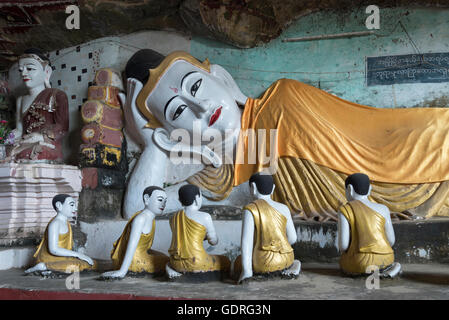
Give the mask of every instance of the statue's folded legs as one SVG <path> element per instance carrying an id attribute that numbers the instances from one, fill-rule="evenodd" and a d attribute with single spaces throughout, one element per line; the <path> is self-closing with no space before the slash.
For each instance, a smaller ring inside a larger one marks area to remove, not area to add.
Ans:
<path id="1" fill-rule="evenodd" d="M 392 248 L 395 242 L 395 235 L 388 207 L 381 204 L 375 203 L 368 199 L 371 189 L 370 181 L 368 175 L 357 173 L 349 176 L 346 180 L 346 195 L 348 202 L 340 208 L 338 216 L 338 244 L 341 252 L 340 267 L 345 274 L 352 275 L 361 275 L 370 274 L 378 270 L 380 277 L 392 278 L 401 273 L 401 265 L 394 261 L 394 252 Z"/>
<path id="2" fill-rule="evenodd" d="M 248 280 L 257 274 L 268 278 L 272 276 L 277 275 L 288 278 L 294 278 L 299 275 L 301 268 L 301 264 L 299 260 L 295 260 L 292 246 L 297 240 L 296 230 L 294 226 L 289 208 L 285 205 L 272 200 L 271 196 L 275 188 L 272 176 L 267 174 L 260 174 L 258 173 L 251 176 L 249 181 L 250 187 L 250 191 L 254 201 L 244 207 L 241 243 L 241 254 L 234 263 L 234 278 L 238 279 L 238 283 Z"/>
<path id="3" fill-rule="evenodd" d="M 71 196 L 64 194 L 59 194 L 54 197 L 52 202 L 53 206 L 57 213 L 56 217 L 51 220 L 46 228 L 44 236 L 34 255 L 36 265 L 26 270 L 25 273 L 32 273 L 37 272 L 44 275 L 52 272 L 67 273 L 72 273 L 76 271 L 95 270 L 98 264 L 92 259 L 84 254 L 72 250 L 73 244 L 73 240 L 72 229 L 68 219 L 74 218 L 77 213 L 77 206 L 76 202 Z"/>
<path id="4" fill-rule="evenodd" d="M 218 243 L 218 239 L 214 225 L 211 217 L 208 213 L 200 211 L 202 203 L 202 196 L 198 187 L 193 185 L 185 185 L 179 189 L 179 200 L 185 209 L 176 213 L 170 220 L 170 225 L 172 232 L 172 240 L 169 250 L 170 260 L 166 267 L 167 275 L 169 279 L 173 280 L 186 275 L 206 279 L 211 273 L 215 273 L 220 278 L 228 276 L 230 268 L 230 261 L 225 255 L 211 255 L 206 252 L 203 246 L 203 241 L 207 240 L 209 244 L 214 246 Z"/>

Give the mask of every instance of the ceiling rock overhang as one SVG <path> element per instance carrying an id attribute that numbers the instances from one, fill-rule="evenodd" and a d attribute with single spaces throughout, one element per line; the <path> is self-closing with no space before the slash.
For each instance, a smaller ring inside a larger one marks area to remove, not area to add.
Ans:
<path id="1" fill-rule="evenodd" d="M 178 0 L 25 0 L 14 1 L 3 0 L 0 4 L 0 70 L 5 70 L 26 47 L 38 47 L 45 51 L 50 51 L 77 45 L 97 38 L 131 33 L 144 30 L 173 30 L 190 35 L 200 35 L 221 41 L 242 48 L 250 48 L 266 43 L 275 38 L 292 22 L 308 14 L 322 10 L 348 11 L 367 6 L 374 3 L 381 8 L 405 6 L 410 7 L 449 7 L 449 0 L 358 0 L 354 1 L 346 0 Z M 65 7 L 72 4 L 77 5 L 80 10 L 80 30 L 69 30 L 64 26 L 69 15 L 65 13 Z"/>

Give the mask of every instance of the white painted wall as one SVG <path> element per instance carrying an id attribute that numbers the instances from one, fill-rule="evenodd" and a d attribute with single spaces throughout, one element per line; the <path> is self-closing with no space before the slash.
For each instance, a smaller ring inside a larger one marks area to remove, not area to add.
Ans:
<path id="1" fill-rule="evenodd" d="M 0 270 L 6 270 L 12 268 L 23 268 L 28 266 L 32 263 L 32 258 L 36 250 L 36 247 L 25 247 L 21 248 L 6 248 L 0 249 Z"/>

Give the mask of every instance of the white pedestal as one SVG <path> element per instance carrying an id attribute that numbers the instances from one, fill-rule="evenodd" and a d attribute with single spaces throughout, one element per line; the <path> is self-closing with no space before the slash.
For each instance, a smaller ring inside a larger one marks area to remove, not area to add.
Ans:
<path id="1" fill-rule="evenodd" d="M 76 200 L 82 188 L 82 178 L 81 171 L 75 166 L 46 164 L 42 163 L 30 164 L 2 163 L 0 166 L 0 245 L 6 245 L 11 244 L 21 239 L 32 238 L 41 238 L 46 227 L 49 221 L 56 213 L 52 206 L 52 200 L 55 195 L 62 193 L 69 194 Z"/>

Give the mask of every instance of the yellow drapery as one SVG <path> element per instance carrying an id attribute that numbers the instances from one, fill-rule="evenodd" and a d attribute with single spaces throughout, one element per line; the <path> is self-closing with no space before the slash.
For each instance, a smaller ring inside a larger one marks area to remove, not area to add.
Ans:
<path id="1" fill-rule="evenodd" d="M 382 269 L 390 265 L 394 262 L 394 253 L 386 237 L 385 228 L 385 218 L 381 215 L 359 201 L 355 200 L 343 205 L 339 210 L 349 222 L 351 235 L 349 248 L 341 255 L 340 264 L 341 268 L 347 273 L 356 274 L 366 273 L 367 267 L 374 265 Z"/>
<path id="2" fill-rule="evenodd" d="M 277 172 L 273 176 L 276 187 L 274 192 L 273 199 L 288 205 L 293 214 L 299 214 L 301 218 L 308 220 L 317 219 L 321 221 L 330 220 L 337 220 L 336 214 L 340 206 L 346 202 L 344 187 L 347 175 L 303 159 L 285 157 L 280 159 Z M 418 216 L 429 217 L 437 215 L 442 216 L 449 215 L 449 182 L 422 184 L 396 184 L 377 182 L 373 181 L 370 200 L 386 205 L 394 215 L 401 217 L 401 213 L 407 211 Z"/>
<path id="3" fill-rule="evenodd" d="M 48 249 L 48 226 L 54 220 L 52 219 L 47 226 L 45 231 L 44 236 L 39 245 L 33 257 L 35 258 L 37 263 L 44 262 L 48 270 L 50 270 L 67 273 L 71 273 L 77 270 L 79 271 L 90 270 L 95 270 L 96 266 L 95 260 L 93 267 L 86 262 L 77 258 L 71 257 L 56 256 L 51 254 Z M 73 236 L 71 227 L 69 222 L 67 221 L 68 232 L 64 234 L 59 234 L 58 241 L 58 247 L 69 250 L 72 250 L 73 242 Z"/>
<path id="4" fill-rule="evenodd" d="M 172 232 L 172 239 L 170 247 L 168 251 L 170 255 L 170 266 L 179 272 L 199 272 L 218 271 L 220 270 L 225 271 L 229 270 L 230 262 L 227 257 L 219 255 L 211 255 L 207 254 L 203 246 L 203 240 L 205 239 L 207 230 L 204 226 L 193 220 L 188 218 L 183 209 L 174 215 L 170 220 L 170 225 Z"/>
<path id="5" fill-rule="evenodd" d="M 139 273 L 145 272 L 150 273 L 157 273 L 165 270 L 165 266 L 168 262 L 168 257 L 162 253 L 150 249 L 153 243 L 155 232 L 155 221 L 153 218 L 152 229 L 148 234 L 141 234 L 139 241 L 137 246 L 130 266 L 127 271 Z M 133 221 L 137 215 L 138 215 L 143 211 L 139 211 L 133 215 L 126 225 L 119 239 L 113 244 L 113 248 L 111 252 L 111 261 L 112 259 L 114 269 L 119 269 L 125 256 Z"/>
<path id="6" fill-rule="evenodd" d="M 360 172 L 368 174 L 373 182 L 372 200 L 388 205 L 392 212 L 408 212 L 427 217 L 435 215 L 449 215 L 448 199 L 449 191 L 449 162 L 446 155 L 449 142 L 449 109 L 379 109 L 356 104 L 339 98 L 318 89 L 293 80 L 282 79 L 273 84 L 260 99 L 248 99 L 242 118 L 242 135 L 249 129 L 277 129 L 278 166 L 274 176 L 276 185 L 275 199 L 288 205 L 292 211 L 300 212 L 306 219 L 317 215 L 321 220 L 334 219 L 339 206 L 344 203 L 344 178 L 349 174 Z M 250 141 L 242 136 L 239 140 L 233 185 L 238 185 L 248 180 L 253 173 L 263 170 L 267 166 L 260 163 L 248 164 L 249 157 L 255 150 L 250 148 Z M 267 131 L 264 153 L 270 154 L 270 137 Z"/>
<path id="7" fill-rule="evenodd" d="M 232 190 L 233 186 L 233 180 L 234 166 L 231 164 L 224 164 L 217 168 L 211 166 L 207 166 L 201 171 L 188 178 L 187 181 L 189 183 L 197 186 L 203 190 L 203 195 L 208 199 L 215 201 L 219 201 L 224 199 L 228 197 Z"/>
<path id="8" fill-rule="evenodd" d="M 366 174 L 374 181 L 394 183 L 422 183 L 439 182 L 449 180 L 449 108 L 406 108 L 386 109 L 369 107 L 346 101 L 319 89 L 294 80 L 282 79 L 273 84 L 260 99 L 248 99 L 242 118 L 242 133 L 247 129 L 277 129 L 278 152 L 281 157 L 285 156 L 310 160 L 315 163 L 347 174 L 362 172 Z M 248 180 L 252 173 L 261 171 L 263 164 L 240 164 L 236 163 L 235 186 Z M 248 150 L 248 139 L 244 139 L 242 148 L 237 151 L 246 155 L 252 150 Z M 267 151 L 271 143 L 267 133 Z"/>

